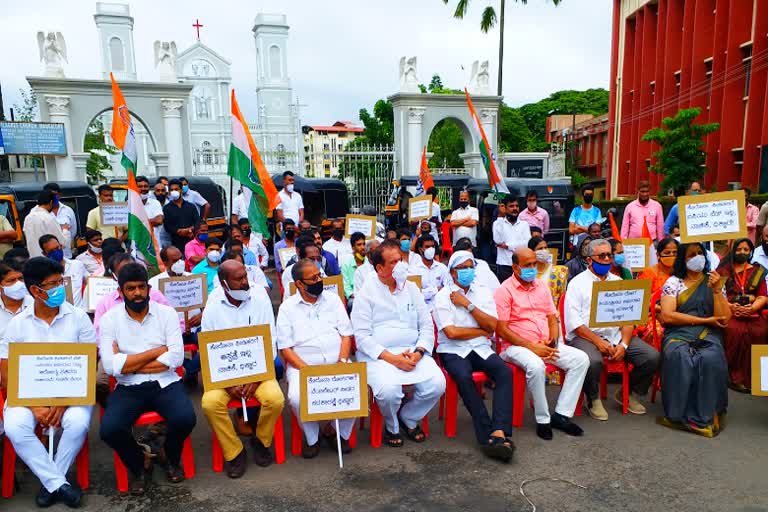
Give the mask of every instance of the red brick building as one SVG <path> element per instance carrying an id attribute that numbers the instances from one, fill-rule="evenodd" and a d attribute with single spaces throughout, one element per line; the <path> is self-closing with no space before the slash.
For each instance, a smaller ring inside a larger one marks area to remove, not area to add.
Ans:
<path id="1" fill-rule="evenodd" d="M 607 176 L 608 166 L 608 114 L 597 116 L 578 114 L 575 117 L 571 115 L 557 115 L 548 117 L 546 124 L 546 142 L 562 145 L 569 136 L 576 144 L 577 170 L 592 183 L 602 183 Z"/>
<path id="2" fill-rule="evenodd" d="M 607 188 L 610 197 L 634 195 L 639 181 L 650 180 L 656 193 L 661 176 L 649 171 L 653 146 L 639 139 L 648 129 L 661 125 L 661 120 L 683 108 L 700 107 L 703 111 L 696 122 L 720 122 L 721 128 L 706 138 L 706 187 L 726 190 L 731 182 L 768 193 L 768 0 L 613 0 L 613 18 L 609 115 L 608 174 Z"/>

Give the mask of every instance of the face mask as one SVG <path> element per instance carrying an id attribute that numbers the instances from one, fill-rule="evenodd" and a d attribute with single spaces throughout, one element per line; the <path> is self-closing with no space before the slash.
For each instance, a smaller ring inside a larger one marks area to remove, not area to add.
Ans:
<path id="1" fill-rule="evenodd" d="M 18 281 L 12 285 L 7 287 L 3 287 L 3 292 L 5 296 L 13 300 L 22 300 L 28 293 L 27 289 L 22 281 Z"/>
<path id="2" fill-rule="evenodd" d="M 147 297 L 138 301 L 125 301 L 126 308 L 135 313 L 139 313 L 145 310 L 148 305 L 150 299 Z"/>
<path id="3" fill-rule="evenodd" d="M 63 250 L 60 248 L 53 251 L 52 251 L 48 254 L 48 258 L 52 260 L 57 262 L 61 262 L 63 260 L 64 256 Z"/>
<path id="4" fill-rule="evenodd" d="M 60 201 L 58 197 L 59 196 L 54 196 L 53 201 L 53 207 L 55 208 L 59 206 L 60 205 Z"/>
<path id="5" fill-rule="evenodd" d="M 698 191 L 691 191 L 689 195 L 694 196 L 700 195 L 699 194 L 700 192 Z"/>
<path id="6" fill-rule="evenodd" d="M 355 253 L 355 258 L 359 261 L 363 261 L 365 259 L 365 255 L 363 254 Z"/>
<path id="7" fill-rule="evenodd" d="M 532 211 L 536 210 L 537 204 L 537 202 L 528 202 L 528 209 Z"/>
<path id="8" fill-rule="evenodd" d="M 208 238 L 208 233 L 201 233 L 197 235 L 198 240 L 202 242 L 205 242 Z"/>
<path id="9" fill-rule="evenodd" d="M 584 195 L 583 198 L 584 203 L 589 204 L 590 204 L 593 202 L 594 196 L 590 195 Z"/>
<path id="10" fill-rule="evenodd" d="M 592 269 L 596 275 L 601 276 L 605 276 L 609 272 L 611 268 L 611 264 L 605 264 L 594 261 L 592 263 Z"/>
<path id="11" fill-rule="evenodd" d="M 147 201 L 149 197 L 149 193 L 144 193 L 140 194 L 142 201 Z"/>
<path id="12" fill-rule="evenodd" d="M 537 261 L 543 263 L 551 264 L 552 260 L 552 254 L 546 249 L 542 249 L 535 252 Z"/>
<path id="13" fill-rule="evenodd" d="M 290 184 L 285 186 L 286 190 L 290 193 L 293 193 L 294 189 L 294 184 Z"/>
<path id="14" fill-rule="evenodd" d="M 690 259 L 686 262 L 686 266 L 690 271 L 695 272 L 701 272 L 704 270 L 706 263 L 706 257 L 703 255 L 697 255 Z"/>
<path id="15" fill-rule="evenodd" d="M 165 194 L 155 194 L 155 196 L 156 200 L 162 204 L 165 202 L 166 198 Z"/>
<path id="16" fill-rule="evenodd" d="M 209 252 L 208 251 L 207 258 L 208 260 L 213 263 L 217 263 L 220 261 L 221 257 L 221 253 L 217 250 L 213 250 Z"/>
<path id="17" fill-rule="evenodd" d="M 614 257 L 614 262 L 617 267 L 621 267 L 624 265 L 625 261 L 625 256 L 622 252 L 622 254 L 616 254 Z"/>
<path id="18" fill-rule="evenodd" d="M 392 275 L 396 282 L 396 287 L 401 290 L 407 280 L 408 270 L 408 266 L 400 260 L 395 266 L 393 270 Z"/>
<path id="19" fill-rule="evenodd" d="M 295 232 L 292 230 L 286 230 L 285 233 L 285 238 L 289 240 L 293 240 L 295 237 Z"/>
<path id="20" fill-rule="evenodd" d="M 47 291 L 48 298 L 44 301 L 45 305 L 51 308 L 56 308 L 62 305 L 66 298 L 66 290 L 64 285 L 62 284 Z"/>
<path id="21" fill-rule="evenodd" d="M 738 253 L 734 255 L 733 260 L 734 262 L 738 264 L 742 264 L 747 262 L 749 258 L 749 254 Z"/>
<path id="22" fill-rule="evenodd" d="M 475 268 L 463 268 L 457 270 L 457 283 L 461 286 L 466 288 L 470 286 L 474 280 L 476 275 L 475 272 Z"/>
<path id="23" fill-rule="evenodd" d="M 189 186 L 187 185 L 183 185 L 182 188 L 182 192 L 185 194 L 189 192 Z"/>
<path id="24" fill-rule="evenodd" d="M 406 239 L 407 240 L 401 240 L 400 243 L 400 247 L 402 252 L 406 252 L 410 251 L 411 241 Z"/>
<path id="25" fill-rule="evenodd" d="M 184 273 L 185 269 L 185 263 L 184 261 L 180 259 L 175 262 L 171 265 L 170 270 L 173 274 L 177 275 L 181 275 Z"/>
<path id="26" fill-rule="evenodd" d="M 506 217 L 509 222 L 514 224 L 517 220 L 518 216 L 517 214 L 507 214 Z"/>
<path id="27" fill-rule="evenodd" d="M 537 270 L 534 266 L 530 268 L 520 268 L 520 278 L 523 282 L 530 283 L 534 281 L 537 277 Z"/>
<path id="28" fill-rule="evenodd" d="M 661 263 L 670 268 L 674 266 L 674 263 L 676 259 L 676 256 L 663 256 L 658 259 L 662 262 Z"/>
<path id="29" fill-rule="evenodd" d="M 305 282 L 305 292 L 311 296 L 316 298 L 320 296 L 324 289 L 324 285 L 322 281 L 317 281 L 319 282 L 307 285 Z"/>
<path id="30" fill-rule="evenodd" d="M 97 247 L 91 244 L 89 244 L 89 250 L 94 253 L 96 254 L 100 254 L 102 253 L 102 249 L 101 247 Z"/>
<path id="31" fill-rule="evenodd" d="M 423 254 L 426 259 L 430 261 L 434 260 L 435 255 L 435 251 L 436 252 L 434 247 L 430 247 L 426 249 L 425 249 Z"/>
<path id="32" fill-rule="evenodd" d="M 339 241 L 343 238 L 344 233 L 344 229 L 333 229 L 332 234 L 333 238 Z"/>
<path id="33" fill-rule="evenodd" d="M 181 194 L 178 190 L 174 190 L 170 192 L 170 196 L 171 200 L 175 201 L 179 199 L 181 195 Z"/>
<path id="34" fill-rule="evenodd" d="M 461 208 L 467 208 L 469 206 L 469 202 L 467 201 L 460 201 L 459 204 Z"/>
<path id="35" fill-rule="evenodd" d="M 230 289 L 228 285 L 224 281 L 223 285 L 226 292 L 231 298 L 237 301 L 243 302 L 247 300 L 250 296 L 250 290 L 249 286 L 244 289 L 234 290 Z"/>

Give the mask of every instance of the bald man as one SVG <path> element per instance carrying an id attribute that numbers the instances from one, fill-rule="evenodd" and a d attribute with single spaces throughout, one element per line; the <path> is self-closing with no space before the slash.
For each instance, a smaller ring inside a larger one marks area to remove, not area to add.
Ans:
<path id="1" fill-rule="evenodd" d="M 559 343 L 560 335 L 558 318 L 550 290 L 547 284 L 537 279 L 536 254 L 528 248 L 519 248 L 513 253 L 512 264 L 513 276 L 504 282 L 494 294 L 499 321 L 496 330 L 502 340 L 501 358 L 525 369 L 527 384 L 533 398 L 537 424 L 537 435 L 544 440 L 552 440 L 552 428 L 558 429 L 569 435 L 578 436 L 583 434 L 582 429 L 571 421 L 589 365 L 589 358 L 581 350 Z M 550 416 L 545 390 L 546 364 L 551 364 L 566 371 L 567 375 L 563 383 L 554 415 Z"/>

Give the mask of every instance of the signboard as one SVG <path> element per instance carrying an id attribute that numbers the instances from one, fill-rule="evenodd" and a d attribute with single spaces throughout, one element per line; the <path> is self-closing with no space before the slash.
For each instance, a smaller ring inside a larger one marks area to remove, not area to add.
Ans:
<path id="1" fill-rule="evenodd" d="M 375 238 L 376 230 L 376 217 L 372 216 L 355 215 L 349 214 L 346 215 L 345 228 L 345 238 L 350 239 L 352 234 L 356 232 L 362 232 L 366 237 L 366 241 Z"/>
<path id="2" fill-rule="evenodd" d="M 96 343 L 10 343 L 8 362 L 8 393 L 7 400 L 8 406 L 30 407 L 39 406 L 78 406 L 93 405 L 95 401 L 97 347 Z"/>
<path id="3" fill-rule="evenodd" d="M 368 416 L 368 395 L 366 363 L 339 363 L 327 365 L 305 366 L 300 371 L 300 417 L 302 422 L 363 417 Z"/>
<path id="4" fill-rule="evenodd" d="M 751 345 L 751 351 L 752 371 L 751 394 L 757 396 L 768 396 L 768 345 Z"/>
<path id="5" fill-rule="evenodd" d="M 64 127 L 63 123 L 21 122 L 1 121 L 0 125 L 1 141 L 0 147 L 4 147 L 6 155 L 33 155 L 56 156 L 67 156 L 67 151 Z"/>
<path id="6" fill-rule="evenodd" d="M 87 303 L 89 312 L 93 312 L 101 299 L 112 294 L 118 287 L 117 281 L 108 277 L 99 277 L 89 276 L 87 282 Z"/>
<path id="7" fill-rule="evenodd" d="M 224 388 L 268 380 L 275 378 L 274 358 L 270 327 L 266 324 L 239 328 L 200 332 L 198 337 L 201 361 L 201 370 L 205 391 Z"/>
<path id="8" fill-rule="evenodd" d="M 622 241 L 625 259 L 625 267 L 628 268 L 633 272 L 641 272 L 650 266 L 650 247 L 651 241 L 646 238 L 628 239 Z"/>
<path id="9" fill-rule="evenodd" d="M 544 159 L 529 159 L 513 160 L 507 160 L 507 177 L 514 178 L 543 178 L 544 172 Z"/>
<path id="10" fill-rule="evenodd" d="M 164 278 L 159 280 L 159 287 L 160 291 L 168 300 L 171 305 L 175 308 L 177 312 L 186 312 L 202 308 L 206 305 L 208 293 L 207 280 L 205 274 L 195 274 L 187 276 L 179 276 Z"/>
<path id="11" fill-rule="evenodd" d="M 278 256 L 280 260 L 281 266 L 282 269 L 286 269 L 287 263 L 292 257 L 296 255 L 296 251 L 295 247 L 290 247 L 282 248 L 278 250 Z"/>
<path id="12" fill-rule="evenodd" d="M 414 197 L 409 199 L 408 208 L 408 216 L 409 222 L 411 222 L 430 218 L 432 214 L 432 195 L 421 195 L 423 196 Z"/>
<path id="13" fill-rule="evenodd" d="M 333 293 L 339 295 L 343 303 L 346 303 L 346 299 L 343 286 L 343 278 L 340 274 L 335 276 L 325 277 L 322 281 L 323 283 L 324 293 Z M 289 294 L 294 295 L 297 289 L 294 281 L 289 283 Z"/>
<path id="14" fill-rule="evenodd" d="M 114 202 L 112 203 L 104 203 L 100 204 L 100 221 L 103 226 L 128 226 L 129 207 L 127 202 Z"/>
<path id="15" fill-rule="evenodd" d="M 714 193 L 694 196 L 683 196 L 678 199 L 678 204 L 681 240 L 682 243 L 728 240 L 747 237 L 746 216 L 746 199 L 744 190 Z"/>
<path id="16" fill-rule="evenodd" d="M 645 279 L 641 280 L 629 280 L 594 282 L 592 286 L 592 294 L 589 327 L 593 328 L 614 327 L 629 325 L 646 324 L 649 313 L 649 307 L 652 285 L 652 280 Z"/>

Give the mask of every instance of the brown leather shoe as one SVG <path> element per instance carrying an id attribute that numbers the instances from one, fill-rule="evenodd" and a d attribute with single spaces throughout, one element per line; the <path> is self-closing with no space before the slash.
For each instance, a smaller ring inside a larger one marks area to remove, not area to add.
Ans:
<path id="1" fill-rule="evenodd" d="M 235 458 L 230 461 L 226 461 L 226 470 L 228 478 L 236 479 L 241 477 L 245 474 L 247 467 L 248 462 L 247 459 L 247 454 L 244 446 L 241 451 Z"/>

